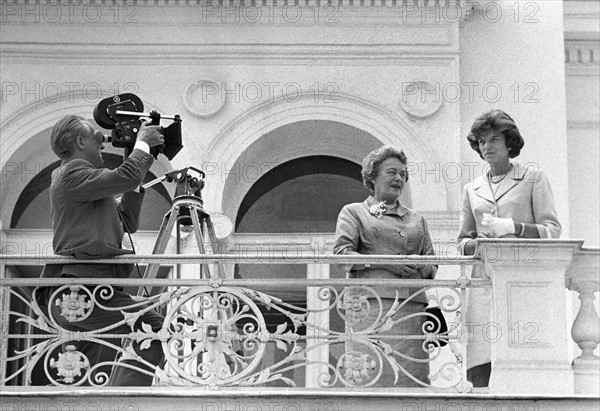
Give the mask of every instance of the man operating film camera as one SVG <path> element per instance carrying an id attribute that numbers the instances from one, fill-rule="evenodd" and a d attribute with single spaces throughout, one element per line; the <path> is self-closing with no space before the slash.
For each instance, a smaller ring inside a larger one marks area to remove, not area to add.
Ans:
<path id="1" fill-rule="evenodd" d="M 57 122 L 51 133 L 51 148 L 63 162 L 53 173 L 50 189 L 50 200 L 53 229 L 53 249 L 56 254 L 83 260 L 105 259 L 133 252 L 122 247 L 124 232 L 135 232 L 138 228 L 140 212 L 144 194 L 140 186 L 154 160 L 151 152 L 152 148 L 164 146 L 165 140 L 162 128 L 158 125 L 150 125 L 138 119 L 136 130 L 131 130 L 130 135 L 134 136 L 123 163 L 113 171 L 102 167 L 103 161 L 101 152 L 104 148 L 105 136 L 90 123 L 80 116 L 68 115 Z M 92 331 L 108 327 L 111 334 L 127 334 L 133 331 L 126 322 L 118 327 L 109 327 L 122 321 L 124 317 L 118 307 L 130 307 L 136 304 L 133 298 L 119 287 L 111 287 L 110 299 L 103 296 L 108 288 L 87 285 L 82 289 L 66 286 L 37 289 L 38 299 L 42 307 L 49 307 L 53 318 L 63 328 L 70 331 Z M 112 386 L 148 386 L 152 384 L 154 369 L 148 365 L 161 366 L 164 360 L 164 355 L 159 341 L 153 341 L 148 348 L 140 349 L 140 343 L 133 342 L 132 347 L 142 361 L 124 360 L 112 369 L 108 384 Z M 128 277 L 133 267 L 129 264 L 76 263 L 60 265 L 46 265 L 41 277 L 66 277 L 107 279 Z M 76 350 L 86 356 L 92 367 L 97 363 L 114 359 L 114 351 L 101 344 L 88 341 L 74 341 L 68 343 L 76 346 Z M 73 293 L 86 296 L 87 301 L 92 294 L 105 309 L 95 304 L 87 317 L 76 318 L 69 311 L 64 309 L 64 302 L 74 297 Z M 148 324 L 154 331 L 161 330 L 164 318 L 154 310 L 148 310 L 141 314 L 133 326 L 134 330 L 142 330 L 142 323 Z M 145 308 L 139 306 L 125 311 L 135 312 Z M 120 202 L 115 201 L 115 196 L 124 193 Z M 86 374 L 82 378 L 92 381 L 93 376 Z M 107 350 L 113 358 L 107 360 Z M 138 371 L 134 368 L 148 371 L 148 373 Z"/>

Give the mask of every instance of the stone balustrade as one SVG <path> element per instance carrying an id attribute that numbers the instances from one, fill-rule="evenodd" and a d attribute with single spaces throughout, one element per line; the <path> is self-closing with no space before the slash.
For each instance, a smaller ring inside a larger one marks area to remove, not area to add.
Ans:
<path id="1" fill-rule="evenodd" d="M 489 390 L 490 394 L 539 395 L 565 395 L 580 394 L 598 396 L 600 359 L 594 352 L 599 345 L 599 317 L 594 305 L 595 294 L 599 289 L 599 250 L 582 248 L 581 240 L 519 240 L 481 239 L 474 257 L 433 256 L 420 262 L 442 265 L 484 265 L 487 277 L 481 280 L 469 279 L 463 275 L 453 280 L 387 280 L 379 282 L 394 286 L 419 286 L 428 291 L 432 287 L 444 287 L 454 292 L 460 302 L 445 314 L 452 313 L 463 328 L 461 313 L 464 293 L 469 287 L 491 287 L 493 297 L 490 302 L 491 322 L 505 337 L 491 342 L 493 368 Z M 329 264 L 376 262 L 399 264 L 415 263 L 416 256 L 364 256 L 352 257 L 319 255 L 305 256 L 224 254 L 220 255 L 148 255 L 126 256 L 104 262 L 117 263 L 136 261 L 147 264 L 159 262 L 168 265 L 224 262 L 234 264 L 307 264 L 308 279 L 289 281 L 222 279 L 161 279 L 147 280 L 150 286 L 207 287 L 200 293 L 209 293 L 210 289 L 235 295 L 241 288 L 247 301 L 256 295 L 247 288 L 274 289 L 278 287 L 304 287 L 307 291 L 308 316 L 301 321 L 309 328 L 314 324 L 327 324 L 331 307 L 340 307 L 342 290 L 352 285 L 351 280 L 329 278 Z M 324 341 L 342 342 L 344 336 L 328 334 L 328 329 L 318 326 L 304 337 L 306 359 L 305 380 L 299 384 L 307 388 L 320 388 L 317 377 L 326 373 L 329 351 Z M 8 290 L 21 287 L 53 283 L 51 279 L 40 280 L 8 277 L 9 267 L 23 265 L 39 265 L 51 262 L 71 263 L 71 259 L 53 256 L 1 254 L 0 259 L 0 286 L 5 297 Z M 457 362 L 455 368 L 462 375 L 451 388 L 456 392 L 470 391 L 465 375 L 463 342 L 458 334 L 449 333 L 432 339 L 447 338 Z M 565 288 L 579 293 L 581 305 L 569 336 Z M 284 309 L 285 302 L 271 301 L 267 294 L 260 294 L 260 300 L 273 308 Z M 574 341 L 581 349 L 581 354 L 570 364 L 568 347 Z M 6 338 L 16 338 L 3 326 L 2 350 L 6 350 Z M 141 280 L 111 280 L 112 285 L 138 284 Z M 274 335 L 284 338 L 288 330 L 279 329 Z M 336 293 L 340 301 L 332 304 L 330 300 Z M 361 281 L 361 285 L 374 286 L 373 281 Z M 6 364 L 2 363 L 2 375 L 6 376 Z M 6 353 L 2 352 L 2 361 L 6 361 Z M 76 280 L 84 285 L 90 281 Z M 4 306 L 5 318 L 9 306 Z M 254 313 L 260 321 L 259 311 Z M 437 389 L 433 386 L 424 389 Z"/>

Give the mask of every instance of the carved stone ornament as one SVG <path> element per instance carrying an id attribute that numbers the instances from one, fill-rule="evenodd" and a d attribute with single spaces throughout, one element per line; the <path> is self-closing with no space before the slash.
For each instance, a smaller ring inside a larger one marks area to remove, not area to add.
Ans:
<path id="1" fill-rule="evenodd" d="M 233 224 L 231 220 L 225 215 L 221 213 L 211 213 L 211 220 L 213 224 L 215 230 L 215 234 L 218 239 L 223 239 L 227 237 L 232 234 L 233 230 Z"/>
<path id="2" fill-rule="evenodd" d="M 423 81 L 415 81 L 411 82 L 403 83 L 402 94 L 400 101 L 400 105 L 405 112 L 411 116 L 417 118 L 426 118 L 431 116 L 438 111 L 442 104 L 441 94 L 436 86 Z"/>
<path id="3" fill-rule="evenodd" d="M 219 83 L 208 80 L 201 80 L 189 86 L 183 97 L 183 103 L 187 110 L 194 115 L 203 118 L 210 117 L 214 115 L 224 106 L 226 97 L 225 93 L 221 93 L 221 87 Z"/>

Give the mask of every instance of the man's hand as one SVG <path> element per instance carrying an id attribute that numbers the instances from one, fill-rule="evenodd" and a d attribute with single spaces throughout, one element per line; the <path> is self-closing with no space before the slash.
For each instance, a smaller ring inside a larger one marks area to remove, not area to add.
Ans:
<path id="1" fill-rule="evenodd" d="M 163 127 L 156 125 L 147 125 L 146 122 L 142 121 L 139 132 L 136 140 L 145 142 L 150 147 L 158 146 L 164 144 L 164 137 L 160 131 Z"/>

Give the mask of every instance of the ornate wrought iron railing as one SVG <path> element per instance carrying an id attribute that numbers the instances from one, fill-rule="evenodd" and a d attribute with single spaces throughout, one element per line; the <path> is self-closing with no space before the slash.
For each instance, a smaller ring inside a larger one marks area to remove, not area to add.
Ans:
<path id="1" fill-rule="evenodd" d="M 105 263 L 160 263 L 164 265 L 221 263 L 250 264 L 306 264 L 310 267 L 325 267 L 330 264 L 363 263 L 460 265 L 462 274 L 455 280 L 385 280 L 312 278 L 280 281 L 211 278 L 201 279 L 93 279 L 71 278 L 49 279 L 5 278 L 0 279 L 3 304 L 1 385 L 103 386 L 109 384 L 111 368 L 137 369 L 143 375 L 153 376 L 155 385 L 228 387 L 285 385 L 316 388 L 339 387 L 371 387 L 386 378 L 398 387 L 408 386 L 434 390 L 466 392 L 471 389 L 466 379 L 464 315 L 467 287 L 490 287 L 490 281 L 468 279 L 464 267 L 482 262 L 472 257 L 369 256 L 289 257 L 282 255 L 246 255 L 140 255 L 93 261 Z M 1 256 L 2 272 L 9 266 L 55 263 L 70 264 L 76 260 L 61 257 L 9 256 Z M 99 329 L 82 330 L 76 326 L 98 311 L 105 313 L 123 312 L 123 320 Z M 152 287 L 149 296 L 137 297 L 131 305 L 114 307 L 107 303 L 122 287 Z M 434 313 L 409 307 L 423 295 L 440 307 L 448 326 L 446 331 Z M 91 343 L 105 347 L 117 357 L 95 362 L 80 348 Z M 306 303 L 287 302 L 275 296 L 281 288 L 301 290 L 306 293 Z M 153 342 L 161 348 L 165 358 L 164 366 L 158 366 L 144 359 L 143 354 Z M 412 291 L 407 298 L 382 299 L 377 290 L 408 288 Z M 144 323 L 139 317 L 153 310 L 165 316 L 160 328 Z M 53 287 L 41 304 L 37 287 Z"/>

